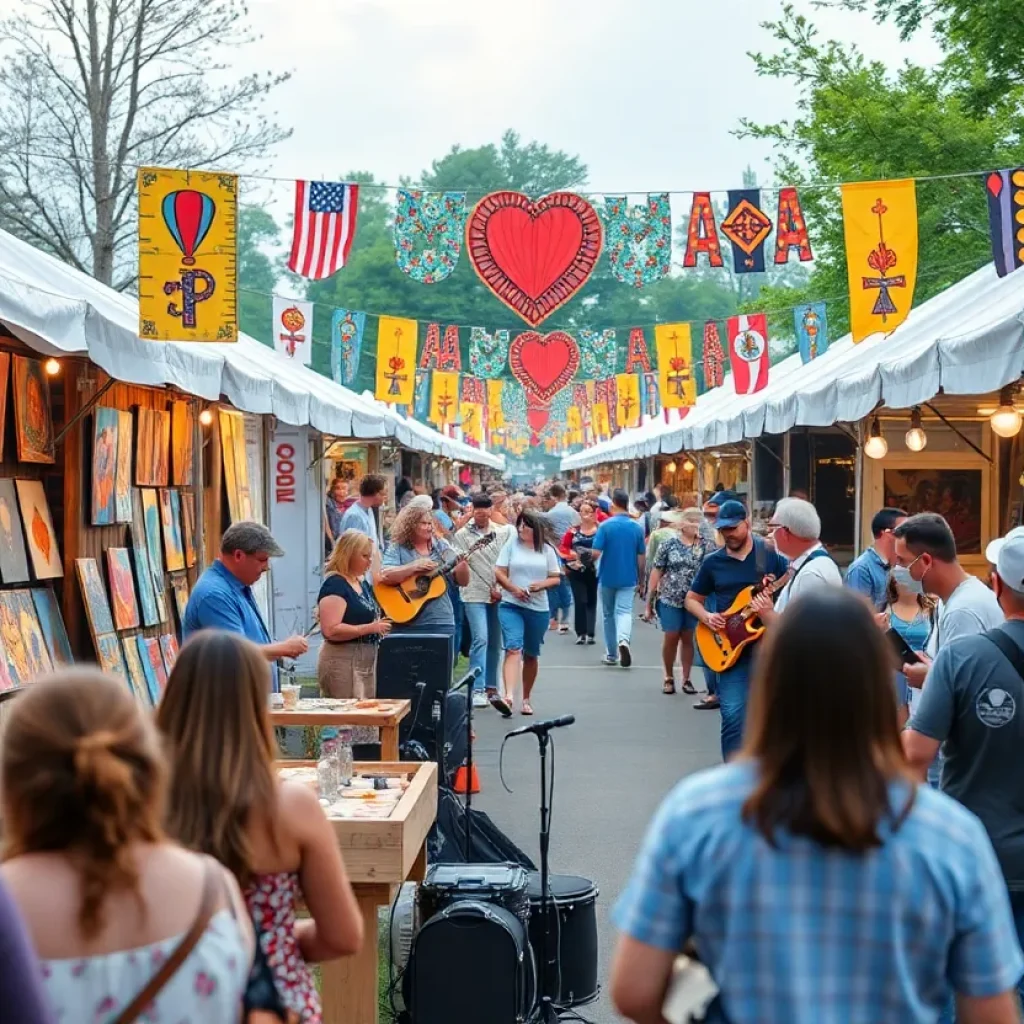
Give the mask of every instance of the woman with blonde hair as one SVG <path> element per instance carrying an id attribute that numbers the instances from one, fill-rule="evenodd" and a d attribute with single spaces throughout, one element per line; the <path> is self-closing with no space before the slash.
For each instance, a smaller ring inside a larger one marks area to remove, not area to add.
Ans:
<path id="1" fill-rule="evenodd" d="M 187 851 L 166 837 L 162 823 L 166 792 L 166 770 L 156 733 L 123 683 L 94 669 L 67 669 L 36 681 L 11 704 L 0 755 L 5 850 L 2 876 L 22 914 L 42 962 L 44 985 L 57 1019 L 69 1021 L 135 1021 L 145 1011 L 155 1019 L 211 1024 L 238 1019 L 252 958 L 252 932 L 234 879 L 214 861 Z M 266 675 L 270 668 L 257 652 Z"/>
<path id="2" fill-rule="evenodd" d="M 279 1001 L 305 1024 L 321 1024 L 320 998 L 308 964 L 355 954 L 362 942 L 362 921 L 332 829 L 313 789 L 299 782 L 279 780 L 275 768 L 277 750 L 267 710 L 270 681 L 269 667 L 254 644 L 233 633 L 201 630 L 183 646 L 157 711 L 157 725 L 165 740 L 172 770 L 166 828 L 184 846 L 213 856 L 230 871 L 242 888 L 261 951 Z M 310 917 L 297 920 L 300 902 L 307 908 Z"/>

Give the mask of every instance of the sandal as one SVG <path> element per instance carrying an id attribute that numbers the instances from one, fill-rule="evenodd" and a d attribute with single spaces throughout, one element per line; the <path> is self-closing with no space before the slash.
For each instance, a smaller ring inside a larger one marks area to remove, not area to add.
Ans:
<path id="1" fill-rule="evenodd" d="M 674 680 L 673 678 L 665 678 L 663 685 L 663 694 L 668 695 L 674 695 L 676 691 Z"/>
<path id="2" fill-rule="evenodd" d="M 683 693 L 689 695 L 696 695 L 697 691 L 690 680 L 687 679 L 682 682 L 681 688 Z"/>
<path id="3" fill-rule="evenodd" d="M 559 635 L 564 635 L 568 634 L 569 630 L 569 626 L 565 624 L 559 626 L 558 631 Z"/>
<path id="4" fill-rule="evenodd" d="M 521 714 L 525 716 L 532 716 L 534 712 L 529 702 L 524 700 L 522 704 L 521 710 Z"/>

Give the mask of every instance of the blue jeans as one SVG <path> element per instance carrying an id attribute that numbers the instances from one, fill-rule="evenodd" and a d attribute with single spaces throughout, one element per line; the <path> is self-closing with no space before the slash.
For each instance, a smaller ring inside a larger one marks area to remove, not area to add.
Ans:
<path id="1" fill-rule="evenodd" d="M 539 657 L 548 626 L 547 614 L 543 611 L 523 607 L 508 601 L 499 602 L 498 614 L 504 647 L 507 652 L 521 652 L 524 657 Z"/>
<path id="2" fill-rule="evenodd" d="M 723 760 L 727 761 L 740 747 L 742 743 L 751 672 L 751 664 L 749 654 L 741 658 L 735 666 L 717 675 L 717 691 L 720 703 L 721 723 L 721 748 Z"/>
<path id="3" fill-rule="evenodd" d="M 452 605 L 454 614 L 453 655 L 454 661 L 457 662 L 460 656 L 463 625 L 463 612 L 464 606 L 461 596 L 459 587 L 455 585 L 448 585 L 448 592 Z"/>
<path id="4" fill-rule="evenodd" d="M 497 603 L 488 603 L 466 602 L 464 605 L 466 617 L 471 631 L 471 644 L 469 658 L 471 669 L 479 669 L 480 673 L 474 681 L 474 689 L 478 692 L 483 692 L 485 688 L 489 690 L 498 690 L 498 668 L 502 645 Z"/>
<path id="5" fill-rule="evenodd" d="M 572 592 L 568 580 L 562 575 L 558 585 L 547 590 L 551 618 L 568 624 L 570 611 L 572 604 Z M 565 612 L 559 620 L 559 611 Z"/>
<path id="6" fill-rule="evenodd" d="M 606 652 L 609 657 L 618 658 L 617 646 L 622 642 L 628 643 L 631 638 L 635 587 L 611 588 L 599 585 L 599 593 L 603 615 L 603 627 Z"/>

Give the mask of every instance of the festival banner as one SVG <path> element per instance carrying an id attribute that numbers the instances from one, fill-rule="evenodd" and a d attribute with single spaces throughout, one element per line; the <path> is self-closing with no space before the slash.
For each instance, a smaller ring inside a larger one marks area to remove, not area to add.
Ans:
<path id="1" fill-rule="evenodd" d="M 294 300 L 274 295 L 272 303 L 272 325 L 274 348 L 281 355 L 290 360 L 310 367 L 312 359 L 313 303 Z"/>
<path id="2" fill-rule="evenodd" d="M 763 273 L 765 269 L 764 244 L 772 230 L 772 224 L 768 217 L 760 208 L 760 192 L 757 188 L 728 191 L 729 212 L 721 224 L 721 232 L 729 241 L 733 250 L 734 270 L 736 274 Z"/>
<path id="3" fill-rule="evenodd" d="M 464 440 L 476 443 L 478 446 L 483 440 L 483 404 L 463 400 L 460 404 L 460 420 Z"/>
<path id="4" fill-rule="evenodd" d="M 620 430 L 640 426 L 641 404 L 639 378 L 635 373 L 624 373 L 615 375 L 616 384 L 617 408 L 616 419 L 617 425 Z"/>
<path id="5" fill-rule="evenodd" d="M 398 189 L 397 193 L 393 232 L 397 266 L 414 280 L 430 285 L 444 280 L 452 273 L 459 259 L 466 220 L 466 197 L 464 193 L 452 192 L 426 192 L 415 190 Z"/>
<path id="6" fill-rule="evenodd" d="M 710 319 L 704 324 L 703 341 L 703 372 L 706 390 L 723 385 L 724 380 L 725 353 L 722 346 L 718 323 Z"/>
<path id="7" fill-rule="evenodd" d="M 458 327 L 453 325 L 446 326 L 442 339 L 439 323 L 429 323 L 418 364 L 419 369 L 437 369 L 451 371 L 461 371 L 461 358 Z"/>
<path id="8" fill-rule="evenodd" d="M 728 318 L 727 325 L 732 373 L 736 394 L 749 395 L 763 390 L 768 383 L 770 362 L 768 339 L 767 319 L 765 314 L 743 315 Z"/>
<path id="9" fill-rule="evenodd" d="M 567 411 L 567 432 L 569 436 L 569 445 L 581 445 L 584 443 L 582 409 L 575 405 L 571 405 Z"/>
<path id="10" fill-rule="evenodd" d="M 578 342 L 580 353 L 580 375 L 586 379 L 597 379 L 617 366 L 616 330 L 610 329 L 599 331 L 581 328 L 578 332 Z"/>
<path id="11" fill-rule="evenodd" d="M 708 257 L 708 266 L 715 268 L 724 266 L 721 251 L 721 245 L 718 235 L 711 195 L 707 192 L 695 192 L 693 197 L 687 235 L 687 241 L 683 264 L 687 268 L 695 268 L 698 263 L 698 253 L 705 253 Z"/>
<path id="12" fill-rule="evenodd" d="M 139 259 L 139 338 L 165 341 L 234 342 L 238 339 L 237 306 L 237 207 L 238 179 L 237 175 L 141 167 L 137 177 L 139 217 L 138 241 Z"/>
<path id="13" fill-rule="evenodd" d="M 813 257 L 806 224 L 797 190 L 791 187 L 787 187 L 780 190 L 779 194 L 775 244 L 775 265 L 787 264 L 792 252 L 796 251 L 800 262 L 811 261 Z"/>
<path id="14" fill-rule="evenodd" d="M 641 374 L 642 391 L 644 407 L 643 411 L 645 416 L 649 418 L 656 417 L 661 409 L 658 381 L 658 374 L 653 372 Z"/>
<path id="15" fill-rule="evenodd" d="M 913 179 L 843 184 L 841 192 L 850 299 L 851 340 L 856 344 L 877 332 L 890 333 L 905 320 L 912 306 L 918 266 L 918 226 L 915 183 Z"/>
<path id="16" fill-rule="evenodd" d="M 430 408 L 430 371 L 416 369 L 415 374 L 415 396 L 413 406 L 413 415 L 416 420 L 423 423 L 427 421 Z"/>
<path id="17" fill-rule="evenodd" d="M 1024 167 L 992 172 L 985 177 L 985 185 L 989 216 L 990 232 L 994 259 L 998 276 L 1003 277 L 1024 265 Z"/>
<path id="18" fill-rule="evenodd" d="M 510 332 L 506 330 L 495 331 L 493 335 L 479 327 L 472 327 L 470 334 L 469 369 L 473 375 L 486 379 L 496 379 L 503 376 L 507 366 L 510 343 Z"/>
<path id="19" fill-rule="evenodd" d="M 451 372 L 434 371 L 430 376 L 430 404 L 428 419 L 438 427 L 445 427 L 455 422 L 459 401 L 459 373 Z"/>
<path id="20" fill-rule="evenodd" d="M 660 397 L 663 408 L 685 408 L 693 405 L 696 400 L 696 383 L 693 370 L 691 327 L 688 323 L 656 324 L 655 333 Z"/>
<path id="21" fill-rule="evenodd" d="M 634 328 L 630 332 L 627 351 L 625 371 L 630 374 L 639 371 L 648 372 L 652 370 L 651 360 L 647 346 L 644 332 L 642 328 Z"/>
<path id="22" fill-rule="evenodd" d="M 818 302 L 799 306 L 794 311 L 794 325 L 802 362 L 806 364 L 826 351 L 828 347 L 828 336 L 826 303 Z"/>
<path id="23" fill-rule="evenodd" d="M 592 431 L 596 440 L 604 440 L 610 437 L 612 432 L 607 401 L 602 397 L 599 401 L 596 397 L 591 408 L 592 421 Z"/>
<path id="24" fill-rule="evenodd" d="M 502 403 L 502 395 L 503 381 L 499 379 L 487 379 L 486 384 L 486 401 L 488 417 L 488 426 L 490 430 L 501 430 L 505 425 L 505 421 Z"/>
<path id="25" fill-rule="evenodd" d="M 479 378 L 468 375 L 463 375 L 461 382 L 461 397 L 462 401 L 483 405 L 486 401 L 486 393 L 485 382 Z"/>
<path id="26" fill-rule="evenodd" d="M 331 359 L 332 377 L 336 382 L 348 387 L 354 387 L 358 371 L 366 319 L 366 313 L 342 309 L 335 309 L 332 315 L 331 338 Z"/>
<path id="27" fill-rule="evenodd" d="M 379 320 L 378 332 L 375 395 L 376 399 L 395 404 L 412 405 L 414 400 L 414 390 L 417 347 L 417 320 L 381 316 Z"/>
<path id="28" fill-rule="evenodd" d="M 613 275 L 621 282 L 641 288 L 662 278 L 671 270 L 671 236 L 672 232 L 670 198 L 668 193 L 648 195 L 646 205 L 629 205 L 627 196 L 605 197 L 604 221 L 606 246 Z"/>
<path id="29" fill-rule="evenodd" d="M 595 381 L 595 403 L 604 403 L 607 410 L 609 435 L 617 433 L 617 392 L 615 376 Z"/>

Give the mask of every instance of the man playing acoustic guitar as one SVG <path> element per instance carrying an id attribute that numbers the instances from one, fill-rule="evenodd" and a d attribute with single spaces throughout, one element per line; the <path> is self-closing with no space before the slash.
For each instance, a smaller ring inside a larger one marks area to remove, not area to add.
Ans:
<path id="1" fill-rule="evenodd" d="M 787 561 L 762 540 L 753 536 L 744 505 L 737 500 L 726 500 L 720 506 L 714 528 L 721 533 L 725 545 L 705 557 L 686 597 L 685 608 L 708 628 L 717 632 L 726 628 L 726 617 L 720 612 L 710 612 L 705 609 L 705 600 L 714 594 L 716 608 L 729 610 L 743 590 L 763 582 L 766 576 L 781 578 L 787 569 Z M 727 760 L 741 745 L 752 664 L 751 648 L 756 645 L 748 644 L 733 665 L 718 674 L 718 690 L 721 712 L 721 744 L 723 760 Z"/>

